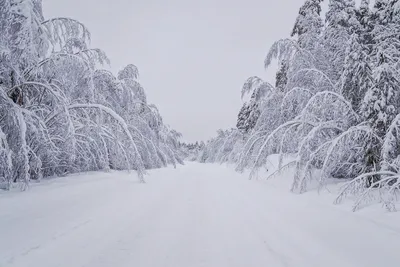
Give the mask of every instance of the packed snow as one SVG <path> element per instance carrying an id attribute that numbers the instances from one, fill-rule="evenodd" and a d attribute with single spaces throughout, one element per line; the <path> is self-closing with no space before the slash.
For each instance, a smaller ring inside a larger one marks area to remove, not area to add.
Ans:
<path id="1" fill-rule="evenodd" d="M 27 192 L 4 192 L 0 194 L 0 267 L 125 267 L 137 266 L 144 267 L 195 267 L 199 266 L 216 267 L 274 266 L 317 267 L 356 267 L 397 266 L 400 261 L 400 214 L 386 212 L 380 208 L 368 207 L 356 213 L 351 212 L 351 202 L 336 206 L 332 204 L 335 197 L 335 185 L 318 193 L 314 191 L 301 195 L 288 193 L 288 186 L 291 182 L 287 174 L 269 181 L 249 180 L 247 174 L 237 174 L 231 166 L 190 162 L 183 166 L 150 171 L 146 184 L 139 183 L 135 173 L 120 172 L 100 173 L 95 172 L 45 181 L 40 184 L 33 184 Z"/>

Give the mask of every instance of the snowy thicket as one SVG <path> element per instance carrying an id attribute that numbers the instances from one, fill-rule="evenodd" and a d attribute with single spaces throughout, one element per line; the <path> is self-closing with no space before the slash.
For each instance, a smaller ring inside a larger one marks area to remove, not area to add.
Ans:
<path id="1" fill-rule="evenodd" d="M 165 125 L 156 107 L 147 103 L 145 91 L 138 81 L 139 74 L 135 65 L 128 65 L 118 73 L 117 77 L 102 68 L 109 61 L 103 50 L 90 48 L 90 33 L 83 24 L 72 19 L 64 18 L 45 19 L 42 13 L 42 0 L 0 0 L 0 187 L 8 190 L 14 183 L 26 188 L 31 180 L 39 180 L 44 177 L 58 176 L 81 171 L 108 170 L 136 170 L 141 182 L 146 169 L 162 167 L 171 164 L 182 163 L 178 150 L 180 134 Z"/>
<path id="2" fill-rule="evenodd" d="M 204 142 L 198 142 L 189 144 L 185 143 L 180 143 L 180 148 L 179 152 L 181 153 L 181 157 L 189 161 L 197 161 L 199 153 L 203 150 L 205 146 Z"/>
<path id="3" fill-rule="evenodd" d="M 235 162 L 239 171 L 249 169 L 253 178 L 265 164 L 270 154 L 280 154 L 280 170 L 295 168 L 292 191 L 302 193 L 309 189 L 310 184 L 318 184 L 322 189 L 330 179 L 348 179 L 338 198 L 338 202 L 348 195 L 357 196 L 355 210 L 369 202 L 377 199 L 390 210 L 395 210 L 394 201 L 399 190 L 400 180 L 400 32 L 400 0 L 377 0 L 373 2 L 363 0 L 358 7 L 353 0 L 330 0 L 324 22 L 321 16 L 321 0 L 306 0 L 300 9 L 290 38 L 279 40 L 273 44 L 265 60 L 266 69 L 277 59 L 279 65 L 275 87 L 257 77 L 252 77 L 245 83 L 242 94 L 251 94 L 250 100 L 245 103 L 238 117 L 237 129 L 219 131 L 217 137 L 209 141 L 198 157 L 201 162 Z M 283 166 L 283 158 L 288 156 L 294 160 Z"/>

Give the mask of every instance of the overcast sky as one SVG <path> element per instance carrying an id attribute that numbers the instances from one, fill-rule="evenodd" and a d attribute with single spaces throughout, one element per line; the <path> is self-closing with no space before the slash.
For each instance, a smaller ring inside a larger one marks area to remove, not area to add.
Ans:
<path id="1" fill-rule="evenodd" d="M 140 80 L 147 93 L 148 100 L 158 106 L 165 122 L 184 134 L 184 140 L 188 141 L 205 140 L 215 135 L 216 129 L 235 127 L 236 118 L 242 104 L 240 97 L 241 86 L 249 76 L 257 75 L 267 79 L 273 78 L 272 71 L 267 73 L 263 67 L 263 60 L 269 48 L 274 41 L 289 35 L 303 0 L 114 0 L 43 0 L 43 6 L 46 18 L 62 16 L 77 19 L 85 24 L 92 33 L 92 46 L 103 49 L 111 59 L 112 69 L 115 73 L 124 66 L 130 63 L 137 65 L 140 71 Z"/>

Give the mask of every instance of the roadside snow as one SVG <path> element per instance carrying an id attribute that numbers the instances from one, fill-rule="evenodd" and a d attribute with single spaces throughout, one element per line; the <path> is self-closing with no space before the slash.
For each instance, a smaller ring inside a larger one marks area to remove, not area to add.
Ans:
<path id="1" fill-rule="evenodd" d="M 336 207 L 332 204 L 335 194 L 324 190 L 319 197 L 316 191 L 301 195 L 289 194 L 289 179 L 279 178 L 265 182 L 248 180 L 246 175 L 235 173 L 232 167 L 208 164 L 188 163 L 175 170 L 171 168 L 151 171 L 146 184 L 139 184 L 134 173 L 129 174 L 121 172 L 96 173 L 52 180 L 33 187 L 26 193 L 0 193 L 0 267 L 129 267 L 133 266 L 144 267 L 257 267 L 261 266 L 328 267 L 355 267 L 398 266 L 400 261 L 400 213 L 387 213 L 382 209 L 368 208 L 356 213 L 351 212 L 350 202 Z"/>

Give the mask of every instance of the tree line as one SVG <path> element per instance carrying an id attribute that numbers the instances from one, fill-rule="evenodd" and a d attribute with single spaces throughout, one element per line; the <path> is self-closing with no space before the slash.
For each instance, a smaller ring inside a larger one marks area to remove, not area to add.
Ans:
<path id="1" fill-rule="evenodd" d="M 39 180 L 45 177 L 59 176 L 83 171 L 110 170 L 135 170 L 143 183 L 146 169 L 158 168 L 171 164 L 178 164 L 182 163 L 179 147 L 180 134 L 164 123 L 161 115 L 156 106 L 148 103 L 145 91 L 139 81 L 139 73 L 136 65 L 129 65 L 121 69 L 116 76 L 103 68 L 109 64 L 108 56 L 100 49 L 90 47 L 90 32 L 81 22 L 65 17 L 46 19 L 42 13 L 42 0 L 0 0 L 0 188 L 9 189 L 14 185 L 19 185 L 24 190 L 32 180 Z"/>
<path id="2" fill-rule="evenodd" d="M 279 66 L 274 85 L 257 77 L 250 77 L 243 86 L 242 97 L 249 96 L 239 113 L 236 127 L 228 130 L 219 130 L 216 137 L 208 141 L 196 158 L 202 162 L 227 162 L 236 164 L 238 171 L 250 170 L 252 178 L 265 165 L 270 155 L 279 154 L 279 172 L 294 168 L 292 192 L 305 193 L 314 182 L 322 189 L 331 178 L 349 180 L 342 188 L 336 201 L 340 201 L 350 195 L 357 195 L 354 211 L 372 201 L 379 200 L 390 210 L 396 209 L 394 204 L 400 183 L 400 51 L 400 0 L 362 0 L 360 5 L 356 5 L 354 0 L 330 0 L 328 10 L 323 20 L 320 0 L 306 0 L 300 9 L 289 37 L 275 42 L 270 49 L 265 59 L 265 69 L 277 60 Z M 283 164 L 285 158 L 290 158 L 289 163 Z"/>

